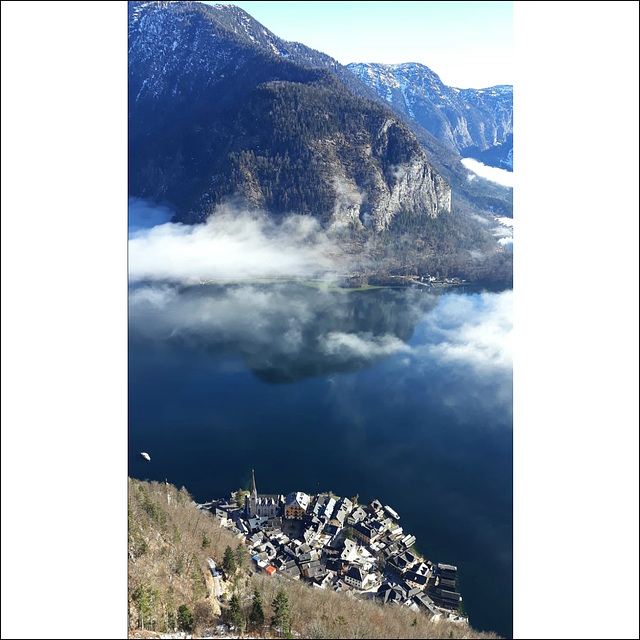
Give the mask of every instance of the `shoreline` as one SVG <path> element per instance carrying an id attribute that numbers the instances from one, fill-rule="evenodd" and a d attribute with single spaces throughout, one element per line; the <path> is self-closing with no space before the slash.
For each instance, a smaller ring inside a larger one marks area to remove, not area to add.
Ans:
<path id="1" fill-rule="evenodd" d="M 458 588 L 458 567 L 425 559 L 415 547 L 416 539 L 399 524 L 400 517 L 394 509 L 375 500 L 363 505 L 354 500 L 334 495 L 331 491 L 312 495 L 301 492 L 293 492 L 286 495 L 259 495 L 252 475 L 252 491 L 233 491 L 228 498 L 221 498 L 195 505 L 198 509 L 209 512 L 221 527 L 228 529 L 247 546 L 252 557 L 254 572 L 306 582 L 317 587 L 349 592 L 386 604 L 397 604 L 427 613 L 434 621 L 445 619 L 461 624 L 469 624 Z"/>
<path id="2" fill-rule="evenodd" d="M 311 288 L 329 291 L 360 292 L 387 289 L 402 289 L 414 286 L 423 287 L 428 290 L 453 289 L 464 287 L 475 288 L 489 288 L 489 284 L 482 282 L 455 281 L 451 282 L 434 281 L 429 283 L 420 281 L 417 276 L 388 276 L 399 279 L 399 283 L 369 284 L 358 286 L 349 286 L 325 280 L 317 279 L 275 278 L 267 278 L 256 280 L 243 279 L 233 280 L 214 279 L 203 281 L 198 284 L 186 285 L 187 287 L 204 286 L 223 286 L 297 284 Z M 512 287 L 499 283 L 492 283 L 492 288 L 498 290 L 509 289 Z"/>

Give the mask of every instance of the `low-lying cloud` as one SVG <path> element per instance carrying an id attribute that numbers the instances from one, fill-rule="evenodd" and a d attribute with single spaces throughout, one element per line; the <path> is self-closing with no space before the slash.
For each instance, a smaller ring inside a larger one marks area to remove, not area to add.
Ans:
<path id="1" fill-rule="evenodd" d="M 342 265 L 328 236 L 312 217 L 290 216 L 277 224 L 261 214 L 251 215 L 226 208 L 202 225 L 185 225 L 168 222 L 171 211 L 134 200 L 130 240 L 130 334 L 134 342 L 143 340 L 215 352 L 237 352 L 257 375 L 279 382 L 355 371 L 386 360 L 398 385 L 407 376 L 421 376 L 446 400 L 452 387 L 442 382 L 450 377 L 469 379 L 469 396 L 474 389 L 484 389 L 474 397 L 480 398 L 490 384 L 502 388 L 501 401 L 510 402 L 512 307 L 511 293 L 467 295 L 450 294 L 438 296 L 411 289 L 401 291 L 383 290 L 371 295 L 351 294 L 322 287 L 282 282 L 264 287 L 257 282 L 262 279 L 297 279 L 331 277 Z M 512 243 L 510 220 L 496 220 L 498 242 Z M 224 286 L 192 286 L 210 281 L 235 284 Z"/>
<path id="2" fill-rule="evenodd" d="M 365 425 L 368 408 L 366 399 L 370 396 L 383 396 L 392 413 L 397 410 L 398 416 L 409 407 L 424 412 L 425 424 L 441 420 L 435 416 L 454 416 L 457 424 L 472 426 L 481 423 L 488 428 L 511 429 L 513 394 L 513 300 L 511 290 L 498 293 L 485 293 L 470 295 L 447 294 L 439 296 L 437 305 L 423 313 L 408 344 L 379 362 L 378 373 L 353 375 L 344 383 L 341 379 L 331 386 L 331 398 L 339 412 L 351 423 Z"/>
<path id="3" fill-rule="evenodd" d="M 513 250 L 513 230 L 514 222 L 512 218 L 504 217 L 496 217 L 495 220 L 499 225 L 493 229 L 493 235 L 498 238 L 498 244 L 505 246 L 512 250 Z"/>
<path id="4" fill-rule="evenodd" d="M 129 298 L 130 335 L 133 344 L 150 341 L 168 346 L 175 345 L 211 352 L 238 352 L 253 371 L 270 371 L 273 381 L 288 381 L 338 372 L 353 371 L 396 353 L 410 350 L 406 343 L 424 311 L 438 303 L 436 296 L 421 296 L 415 291 L 396 292 L 390 291 L 378 292 L 373 296 L 308 286 L 293 283 L 249 284 L 190 286 L 162 283 L 149 283 L 133 285 Z"/>
<path id="5" fill-rule="evenodd" d="M 478 176 L 485 179 L 507 187 L 513 187 L 513 173 L 506 170 L 488 166 L 478 161 L 471 158 L 463 158 L 461 162 L 468 169 Z M 469 181 L 473 179 L 473 174 L 468 176 Z"/>
<path id="6" fill-rule="evenodd" d="M 406 344 L 395 336 L 387 334 L 380 336 L 374 336 L 370 333 L 351 334 L 336 332 L 332 332 L 322 337 L 321 346 L 322 352 L 330 356 L 356 357 L 366 359 L 383 357 L 410 350 Z"/>
<path id="7" fill-rule="evenodd" d="M 370 293 L 351 293 L 293 283 L 262 285 L 237 284 L 226 286 L 211 285 L 186 287 L 174 284 L 147 283 L 131 287 L 129 308 L 130 332 L 134 344 L 141 340 L 217 353 L 238 353 L 253 372 L 267 372 L 273 382 L 292 381 L 310 377 L 352 372 L 383 362 L 390 382 L 399 387 L 394 395 L 401 399 L 403 379 L 423 380 L 429 391 L 456 404 L 461 396 L 474 403 L 497 397 L 507 405 L 511 402 L 512 350 L 512 292 L 436 295 L 413 289 L 398 291 L 386 290 Z"/>
<path id="8" fill-rule="evenodd" d="M 414 350 L 420 356 L 427 356 L 443 364 L 460 364 L 470 367 L 477 373 L 485 373 L 490 370 L 511 373 L 513 365 L 513 300 L 512 291 L 507 291 L 497 294 L 488 293 L 464 296 L 451 295 L 441 297 L 439 306 L 425 317 L 424 321 L 418 328 L 415 339 L 423 343 Z"/>
<path id="9" fill-rule="evenodd" d="M 501 225 L 512 228 L 514 223 L 513 218 L 509 218 L 504 216 L 500 216 L 495 218 L 496 222 L 497 222 Z"/>
<path id="10" fill-rule="evenodd" d="M 139 225 L 130 231 L 129 250 L 129 275 L 131 281 L 172 281 L 191 284 L 215 280 L 233 281 L 285 277 L 315 277 L 333 272 L 341 266 L 331 242 L 315 218 L 307 216 L 288 216 L 278 224 L 264 214 L 242 212 L 228 206 L 222 207 L 203 224 L 194 225 L 166 222 L 145 229 Z M 147 220 L 162 220 L 169 212 L 146 205 L 143 210 Z M 140 212 L 141 206 L 139 201 L 135 209 Z"/>

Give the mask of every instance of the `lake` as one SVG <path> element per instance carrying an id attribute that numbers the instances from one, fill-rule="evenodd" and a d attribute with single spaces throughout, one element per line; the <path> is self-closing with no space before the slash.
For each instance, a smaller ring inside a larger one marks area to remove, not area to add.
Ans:
<path id="1" fill-rule="evenodd" d="M 404 530 L 417 536 L 416 548 L 428 559 L 457 565 L 463 602 L 473 627 L 512 636 L 512 291 L 480 292 L 458 289 L 432 291 L 419 287 L 351 292 L 299 283 L 187 286 L 134 284 L 130 292 L 129 401 L 129 472 L 132 477 L 170 482 L 187 488 L 200 503 L 249 485 L 253 467 L 259 492 L 269 493 L 332 491 L 349 497 L 359 494 L 360 503 L 376 498 L 398 511 Z M 150 453 L 151 463 L 139 457 L 141 450 Z"/>

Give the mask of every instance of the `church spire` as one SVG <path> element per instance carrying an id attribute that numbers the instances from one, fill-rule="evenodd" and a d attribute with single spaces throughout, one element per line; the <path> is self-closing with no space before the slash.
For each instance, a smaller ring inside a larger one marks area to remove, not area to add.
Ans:
<path id="1" fill-rule="evenodd" d="M 255 479 L 255 474 L 253 468 L 252 471 L 252 475 L 251 492 L 251 496 L 257 498 L 257 491 Z"/>

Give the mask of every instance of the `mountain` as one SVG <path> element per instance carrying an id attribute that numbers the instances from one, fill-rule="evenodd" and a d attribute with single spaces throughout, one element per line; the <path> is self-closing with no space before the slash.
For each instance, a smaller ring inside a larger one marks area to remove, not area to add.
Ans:
<path id="1" fill-rule="evenodd" d="M 388 109 L 349 90 L 357 82 L 350 72 L 319 52 L 281 40 L 233 4 L 212 6 L 189 2 L 129 2 L 129 123 L 130 195 L 163 199 L 176 208 L 178 219 L 190 222 L 202 221 L 217 205 L 233 196 L 245 204 L 277 215 L 294 213 L 314 215 L 323 223 L 381 231 L 389 227 L 394 216 L 406 209 L 434 217 L 451 209 L 451 189 L 429 163 L 422 147 L 404 123 Z"/>
<path id="2" fill-rule="evenodd" d="M 492 165 L 513 170 L 513 87 L 508 85 L 500 85 L 483 89 L 461 89 L 445 85 L 437 74 L 424 65 L 412 63 L 390 65 L 374 63 L 352 63 L 346 67 L 396 109 L 405 113 L 447 146 L 457 150 L 464 157 L 473 157 Z"/>
<path id="3" fill-rule="evenodd" d="M 511 255 L 505 255 L 492 230 L 493 215 L 511 216 L 512 190 L 484 180 L 472 180 L 457 150 L 444 144 L 396 106 L 389 103 L 337 61 L 302 44 L 283 41 L 241 9 L 232 5 L 206 5 L 196 2 L 128 2 L 129 71 L 129 194 L 167 204 L 175 213 L 175 222 L 201 223 L 223 203 L 264 210 L 277 219 L 292 213 L 312 216 L 334 233 L 341 250 L 371 259 L 359 262 L 368 275 L 372 261 L 381 274 L 413 273 L 417 268 L 475 279 L 497 270 L 509 279 Z M 492 266 L 485 258 L 498 261 Z"/>

